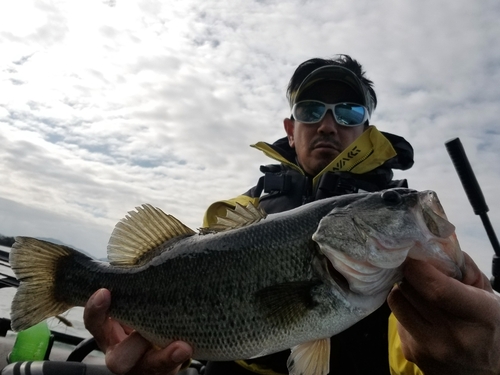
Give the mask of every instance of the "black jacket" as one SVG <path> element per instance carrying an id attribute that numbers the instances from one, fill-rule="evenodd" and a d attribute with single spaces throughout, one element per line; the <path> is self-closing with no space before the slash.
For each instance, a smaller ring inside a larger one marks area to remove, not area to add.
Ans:
<path id="1" fill-rule="evenodd" d="M 319 199 L 363 191 L 373 192 L 393 187 L 407 187 L 407 180 L 393 180 L 393 169 L 409 169 L 413 164 L 413 148 L 404 138 L 387 133 L 382 133 L 391 143 L 397 154 L 376 169 L 362 175 L 345 172 L 328 172 L 322 175 L 317 184 L 313 186 L 311 177 L 286 164 L 274 164 L 261 166 L 261 170 L 264 174 L 256 185 L 243 195 L 259 198 L 259 204 L 266 213 L 275 213 L 289 210 Z M 388 359 L 388 338 L 387 333 L 390 311 L 386 303 L 381 308 L 348 329 L 331 338 L 330 373 L 356 375 L 377 374 L 390 375 Z M 280 374 L 288 374 L 286 363 L 290 350 L 243 362 L 247 365 L 256 366 L 262 370 L 268 370 Z M 208 362 L 205 375 L 222 375 L 226 374 L 243 375 L 256 374 L 233 362 Z M 297 165 L 295 150 L 289 147 L 287 138 L 282 138 L 269 146 L 288 161 Z"/>

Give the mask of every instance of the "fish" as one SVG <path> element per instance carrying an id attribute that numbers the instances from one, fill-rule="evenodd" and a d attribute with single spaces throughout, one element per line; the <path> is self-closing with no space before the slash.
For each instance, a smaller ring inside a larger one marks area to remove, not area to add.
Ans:
<path id="1" fill-rule="evenodd" d="M 287 363 L 290 374 L 325 375 L 329 372 L 330 337 L 346 329 L 378 309 L 385 301 L 394 284 L 402 279 L 402 269 L 407 258 L 429 261 L 450 276 L 461 279 L 464 267 L 464 260 L 453 225 L 448 220 L 435 192 L 396 188 L 379 192 L 351 194 L 319 200 L 285 212 L 267 215 L 257 207 L 238 205 L 219 218 L 216 225 L 195 232 L 174 217 L 148 204 L 137 207 L 116 224 L 108 244 L 108 262 L 98 261 L 69 247 L 26 237 L 16 237 L 10 256 L 11 266 L 20 283 L 11 307 L 11 324 L 14 331 L 23 330 L 47 318 L 58 315 L 74 306 L 84 306 L 91 295 L 100 288 L 110 289 L 112 298 L 109 314 L 116 320 L 134 329 L 155 345 L 163 347 L 176 340 L 185 341 L 193 347 L 193 358 L 200 360 L 225 361 L 253 358 L 289 349 L 291 353 Z"/>

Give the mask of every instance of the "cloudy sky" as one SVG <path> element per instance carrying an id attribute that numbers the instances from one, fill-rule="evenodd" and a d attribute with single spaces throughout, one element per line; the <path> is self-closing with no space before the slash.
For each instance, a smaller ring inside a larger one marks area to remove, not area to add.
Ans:
<path id="1" fill-rule="evenodd" d="M 474 215 L 443 143 L 460 136 L 490 208 L 489 217 L 500 234 L 500 149 L 499 121 L 500 113 L 500 3 L 496 0 L 347 0 L 184 0 L 156 1 L 119 0 L 53 1 L 19 0 L 0 3 L 0 234 L 52 237 L 104 258 L 107 241 L 115 223 L 136 206 L 147 202 L 159 207 L 194 228 L 200 227 L 204 209 L 213 201 L 235 196 L 247 190 L 259 178 L 258 166 L 269 161 L 249 145 L 261 140 L 271 142 L 285 134 L 281 122 L 289 113 L 284 93 L 289 79 L 298 64 L 312 57 L 331 57 L 341 52 L 360 60 L 374 84 L 380 103 L 371 121 L 381 130 L 402 135 L 415 146 L 415 166 L 409 171 L 396 173 L 396 178 L 407 178 L 414 189 L 435 189 L 456 229 L 462 246 L 488 274 L 493 253 L 479 218 Z"/>

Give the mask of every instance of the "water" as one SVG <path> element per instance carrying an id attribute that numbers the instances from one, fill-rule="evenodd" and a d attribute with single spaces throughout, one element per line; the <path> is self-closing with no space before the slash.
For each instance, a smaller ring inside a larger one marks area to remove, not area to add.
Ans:
<path id="1" fill-rule="evenodd" d="M 72 323 L 73 327 L 68 327 L 62 323 L 56 318 L 49 318 L 48 322 L 50 329 L 56 331 L 84 338 L 90 337 L 89 333 L 85 328 L 83 322 L 83 307 L 76 307 L 61 315 Z M 16 288 L 0 288 L 0 317 L 10 319 L 10 309 L 11 303 L 16 291 Z M 0 264 L 0 273 L 6 274 L 14 277 L 14 275 L 11 269 Z M 0 246 L 0 250 L 10 252 L 10 247 Z"/>

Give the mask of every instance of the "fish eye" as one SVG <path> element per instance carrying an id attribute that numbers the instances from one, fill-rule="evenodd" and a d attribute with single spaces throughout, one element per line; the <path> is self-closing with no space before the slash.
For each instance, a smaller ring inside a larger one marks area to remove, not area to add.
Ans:
<path id="1" fill-rule="evenodd" d="M 394 205 L 399 203 L 403 200 L 402 199 L 401 195 L 395 190 L 387 190 L 381 193 L 381 197 L 387 204 Z"/>

